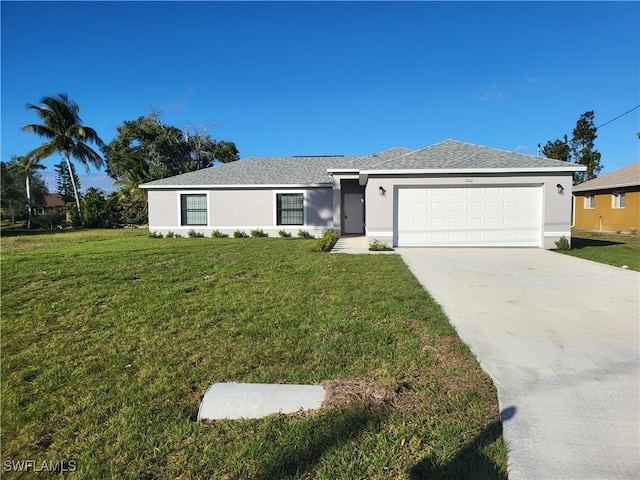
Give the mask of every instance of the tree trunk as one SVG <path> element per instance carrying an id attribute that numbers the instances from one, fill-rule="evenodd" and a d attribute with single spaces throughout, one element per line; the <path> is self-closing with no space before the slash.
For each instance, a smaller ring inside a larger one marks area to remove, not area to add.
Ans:
<path id="1" fill-rule="evenodd" d="M 73 188 L 80 221 L 83 228 L 85 227 L 85 222 L 84 217 L 82 213 L 79 194 L 78 193 L 70 161 L 68 152 L 65 152 L 65 157 L 69 173 Z"/>
<path id="2" fill-rule="evenodd" d="M 27 229 L 31 229 L 32 217 L 31 197 L 30 186 L 30 177 L 29 172 L 26 172 L 26 194 L 27 198 L 28 218 Z"/>

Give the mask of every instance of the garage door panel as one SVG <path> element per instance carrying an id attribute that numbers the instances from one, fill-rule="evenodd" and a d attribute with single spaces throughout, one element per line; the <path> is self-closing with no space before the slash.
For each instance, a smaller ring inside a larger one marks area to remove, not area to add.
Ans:
<path id="1" fill-rule="evenodd" d="M 481 229 L 482 227 L 482 218 L 478 217 L 476 218 L 468 218 L 466 222 L 466 224 L 467 228 L 472 229 Z"/>
<path id="2" fill-rule="evenodd" d="M 444 187 L 398 188 L 397 193 L 397 233 L 396 237 L 398 246 L 540 246 L 541 238 L 541 187 L 528 186 L 492 187 Z"/>
<path id="3" fill-rule="evenodd" d="M 448 211 L 447 207 L 447 203 L 443 202 L 435 202 L 430 205 L 430 209 L 435 213 L 443 213 Z"/>
<path id="4" fill-rule="evenodd" d="M 520 203 L 516 201 L 505 201 L 503 205 L 504 205 L 504 211 L 507 212 L 519 212 L 520 208 Z"/>
<path id="5" fill-rule="evenodd" d="M 505 218 L 503 224 L 505 228 L 512 229 L 516 229 L 521 226 L 520 225 L 521 223 L 518 218 Z"/>

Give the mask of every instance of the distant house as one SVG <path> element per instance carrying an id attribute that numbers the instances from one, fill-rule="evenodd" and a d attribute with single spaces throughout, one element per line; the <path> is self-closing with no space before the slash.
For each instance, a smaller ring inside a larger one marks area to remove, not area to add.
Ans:
<path id="1" fill-rule="evenodd" d="M 640 162 L 574 186 L 572 190 L 575 197 L 575 227 L 581 229 L 612 232 L 619 231 L 628 232 L 632 229 L 640 230 Z"/>
<path id="2" fill-rule="evenodd" d="M 33 210 L 35 215 L 39 216 L 42 215 L 46 215 L 63 214 L 63 208 L 65 203 L 61 194 L 56 193 L 54 194 L 48 194 L 44 196 L 44 203 L 34 205 Z"/>
<path id="3" fill-rule="evenodd" d="M 210 236 L 215 231 L 230 234 L 237 230 L 246 231 L 261 229 L 273 237 L 283 230 L 294 235 L 301 229 L 315 235 L 331 229 L 342 235 L 358 235 L 399 247 L 430 246 L 506 246 L 552 248 L 561 237 L 570 238 L 572 197 L 570 193 L 573 172 L 587 170 L 581 165 L 451 140 L 447 140 L 418 150 L 397 147 L 376 154 L 361 156 L 323 156 L 251 158 L 154 181 L 139 186 L 148 191 L 149 230 L 165 234 L 169 231 L 184 234 L 191 230 Z"/>

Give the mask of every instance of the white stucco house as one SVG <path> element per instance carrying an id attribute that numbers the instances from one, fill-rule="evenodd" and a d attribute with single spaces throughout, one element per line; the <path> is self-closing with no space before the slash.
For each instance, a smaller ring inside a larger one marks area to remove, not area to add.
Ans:
<path id="1" fill-rule="evenodd" d="M 191 229 L 209 236 L 215 230 L 230 234 L 236 230 L 249 231 L 259 229 L 274 237 L 282 229 L 296 235 L 301 228 L 316 236 L 331 228 L 341 235 L 365 235 L 371 241 L 376 239 L 391 246 L 522 247 L 555 248 L 554 242 L 563 236 L 570 240 L 572 211 L 572 174 L 586 168 L 580 165 L 451 140 L 446 140 L 419 150 L 398 147 L 375 154 L 362 156 L 253 157 L 140 185 L 148 192 L 150 231 L 186 234 Z"/>

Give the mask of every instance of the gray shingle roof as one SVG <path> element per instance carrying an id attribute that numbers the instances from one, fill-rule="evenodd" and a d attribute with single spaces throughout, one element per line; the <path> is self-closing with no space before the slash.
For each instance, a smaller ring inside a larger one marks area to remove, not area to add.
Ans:
<path id="1" fill-rule="evenodd" d="M 331 183 L 331 178 L 326 172 L 327 168 L 348 161 L 348 157 L 339 157 L 274 157 L 264 158 L 252 157 L 237 161 L 147 183 L 144 187 L 163 186 L 195 186 L 228 185 L 310 185 Z"/>
<path id="2" fill-rule="evenodd" d="M 265 158 L 253 157 L 226 164 L 154 181 L 141 185 L 142 188 L 201 187 L 218 185 L 227 186 L 327 185 L 332 185 L 332 178 L 327 170 L 365 170 L 371 173 L 377 170 L 471 169 L 512 168 L 569 168 L 573 165 L 566 162 L 512 152 L 450 140 L 446 140 L 434 145 L 415 151 L 402 147 L 396 147 L 376 154 L 361 156 L 331 156 L 271 157 Z"/>
<path id="3" fill-rule="evenodd" d="M 571 167 L 567 162 L 513 152 L 451 140 L 446 140 L 425 148 L 407 153 L 401 156 L 376 165 L 372 170 L 412 170 L 435 169 L 489 169 L 554 168 Z"/>
<path id="4" fill-rule="evenodd" d="M 146 183 L 142 188 L 163 187 L 206 186 L 219 185 L 223 186 L 240 185 L 332 185 L 332 178 L 327 169 L 345 169 L 358 170 L 406 153 L 412 151 L 402 147 L 397 147 L 374 155 L 360 156 L 307 156 L 285 157 L 251 157 L 234 162 Z"/>
<path id="5" fill-rule="evenodd" d="M 623 187 L 636 186 L 640 185 L 640 161 L 631 165 L 594 179 L 582 183 L 573 187 L 572 192 L 581 192 L 593 190 L 598 190 Z"/>

